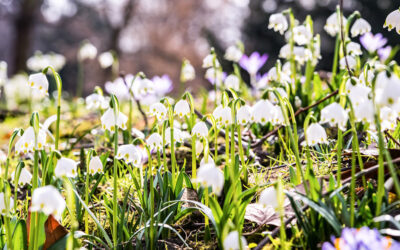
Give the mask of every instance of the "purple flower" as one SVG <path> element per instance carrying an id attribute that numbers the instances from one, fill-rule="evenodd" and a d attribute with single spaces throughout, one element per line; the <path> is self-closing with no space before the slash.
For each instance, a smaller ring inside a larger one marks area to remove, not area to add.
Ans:
<path id="1" fill-rule="evenodd" d="M 259 89 L 265 89 L 268 85 L 269 80 L 268 77 L 268 73 L 264 73 L 263 75 L 259 74 L 256 75 L 256 88 Z"/>
<path id="2" fill-rule="evenodd" d="M 387 39 L 383 37 L 384 36 L 380 33 L 374 35 L 370 32 L 369 32 L 360 37 L 360 41 L 364 48 L 368 50 L 371 54 L 372 53 L 381 48 L 387 43 Z"/>
<path id="3" fill-rule="evenodd" d="M 388 237 L 384 237 L 380 235 L 377 229 L 370 229 L 367 227 L 363 227 L 359 229 L 351 228 L 343 228 L 340 238 L 336 238 L 332 237 L 331 242 L 325 242 L 322 247 L 322 250 L 347 249 L 345 250 L 367 250 L 382 249 L 386 249 L 390 250 L 399 249 L 399 243 L 395 241 Z"/>
<path id="4" fill-rule="evenodd" d="M 390 55 L 392 50 L 392 47 L 391 46 L 387 46 L 383 48 L 381 48 L 378 50 L 378 54 L 380 58 L 380 60 L 384 62 Z"/>
<path id="5" fill-rule="evenodd" d="M 268 58 L 268 55 L 266 54 L 261 55 L 257 52 L 253 52 L 249 58 L 247 55 L 243 55 L 239 62 L 240 66 L 244 69 L 251 75 L 256 75 L 256 74 L 260 68 L 264 65 Z"/>
<path id="6" fill-rule="evenodd" d="M 170 92 L 173 88 L 173 86 L 172 81 L 168 75 L 165 74 L 160 77 L 161 76 L 154 76 L 152 79 L 153 82 L 155 86 L 155 92 L 160 96 L 162 96 Z"/>

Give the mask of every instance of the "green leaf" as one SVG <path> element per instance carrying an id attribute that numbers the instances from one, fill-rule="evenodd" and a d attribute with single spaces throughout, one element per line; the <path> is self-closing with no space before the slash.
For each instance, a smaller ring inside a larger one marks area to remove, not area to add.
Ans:
<path id="1" fill-rule="evenodd" d="M 20 220 L 15 227 L 12 238 L 13 244 L 14 249 L 27 249 L 28 245 L 27 238 L 26 223 L 24 220 Z"/>

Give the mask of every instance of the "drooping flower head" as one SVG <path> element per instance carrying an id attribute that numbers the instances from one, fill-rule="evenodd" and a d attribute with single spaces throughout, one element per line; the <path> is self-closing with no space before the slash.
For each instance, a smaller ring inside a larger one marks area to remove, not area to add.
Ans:
<path id="1" fill-rule="evenodd" d="M 91 43 L 87 41 L 83 43 L 83 44 L 80 48 L 78 52 L 78 60 L 83 61 L 87 59 L 92 60 L 97 56 L 97 48 Z"/>
<path id="2" fill-rule="evenodd" d="M 5 199 L 6 197 L 2 191 L 0 194 L 0 214 L 4 216 L 5 214 L 6 216 L 6 201 Z M 12 208 L 14 205 L 14 201 L 12 197 L 9 197 L 8 206 L 10 208 Z"/>
<path id="3" fill-rule="evenodd" d="M 197 136 L 199 138 L 207 138 L 208 134 L 208 129 L 205 123 L 206 122 L 201 121 L 197 123 L 196 123 L 193 128 L 192 131 L 192 136 Z"/>
<path id="4" fill-rule="evenodd" d="M 116 159 L 122 159 L 127 163 L 132 163 L 132 165 L 136 167 L 140 167 L 142 163 L 142 152 L 138 150 L 139 149 L 135 146 L 131 144 L 127 144 L 119 147 L 118 146 L 118 151 L 116 155 Z"/>
<path id="5" fill-rule="evenodd" d="M 190 113 L 190 107 L 187 101 L 185 100 L 180 100 L 175 104 L 174 111 L 174 115 L 176 115 L 180 117 L 178 118 L 183 118 L 184 116 L 188 116 Z"/>
<path id="6" fill-rule="evenodd" d="M 24 168 L 22 168 L 19 176 L 18 183 L 18 184 L 22 186 L 26 184 L 30 184 L 31 183 L 32 175 L 29 171 Z M 15 178 L 16 171 L 12 173 L 11 176 L 12 181 L 14 182 Z"/>
<path id="7" fill-rule="evenodd" d="M 340 25 L 341 25 L 339 17 L 337 14 L 337 11 L 329 16 L 324 27 L 325 31 L 331 36 L 333 37 L 337 35 L 339 33 L 340 29 Z M 346 26 L 347 20 L 343 15 L 342 18 L 342 24 Z"/>
<path id="8" fill-rule="evenodd" d="M 206 163 L 199 168 L 197 173 L 197 177 L 194 181 L 201 184 L 202 186 L 206 188 L 211 187 L 213 192 L 219 196 L 220 195 L 223 188 L 224 182 L 224 176 L 223 172 L 212 163 Z"/>
<path id="9" fill-rule="evenodd" d="M 239 240 L 239 234 L 237 231 L 233 231 L 229 233 L 224 240 L 223 245 L 224 250 L 234 250 L 247 249 L 247 242 L 245 238 L 246 237 L 241 236 Z"/>
<path id="10" fill-rule="evenodd" d="M 55 170 L 54 169 L 55 176 L 60 178 L 64 176 L 69 178 L 73 178 L 77 176 L 77 168 L 78 162 L 68 158 L 62 157 L 57 162 Z"/>
<path id="11" fill-rule="evenodd" d="M 371 31 L 371 25 L 364 19 L 362 18 L 360 18 L 356 20 L 352 26 L 351 31 L 352 38 L 353 37 L 355 37 L 359 35 L 362 35 Z"/>
<path id="12" fill-rule="evenodd" d="M 162 150 L 163 146 L 163 140 L 160 134 L 158 133 L 152 133 L 147 140 L 147 143 L 151 149 L 151 150 L 155 150 L 159 151 Z"/>
<path id="13" fill-rule="evenodd" d="M 254 77 L 259 70 L 266 62 L 268 58 L 268 55 L 266 54 L 261 55 L 257 52 L 253 52 L 249 57 L 247 55 L 243 55 L 239 62 L 240 66 L 247 71 L 250 75 L 254 75 Z"/>
<path id="14" fill-rule="evenodd" d="M 32 204 L 30 210 L 33 212 L 44 212 L 47 216 L 51 214 L 57 218 L 60 218 L 66 206 L 65 200 L 64 199 L 56 188 L 50 185 L 42 187 L 40 187 L 34 190 L 32 196 Z"/>
<path id="15" fill-rule="evenodd" d="M 46 144 L 46 133 L 44 130 L 40 129 L 37 137 L 37 146 L 35 146 L 35 135 L 34 128 L 32 127 L 28 127 L 23 134 L 16 143 L 15 146 L 15 150 L 17 154 L 33 152 L 35 150 L 33 149 L 42 150 Z"/>
<path id="16" fill-rule="evenodd" d="M 225 59 L 231 61 L 235 62 L 239 62 L 239 61 L 243 55 L 243 53 L 238 46 L 232 45 L 227 48 L 224 57 Z"/>
<path id="17" fill-rule="evenodd" d="M 122 129 L 125 130 L 126 128 L 126 124 L 128 120 L 127 116 L 125 116 L 122 112 L 118 112 L 117 117 L 115 117 L 114 112 L 115 111 L 111 108 L 110 108 L 102 115 L 101 119 L 102 127 L 105 130 L 109 130 L 110 132 L 114 132 L 115 128 L 115 125 L 117 125 L 117 127 Z"/>
<path id="18" fill-rule="evenodd" d="M 348 118 L 348 114 L 347 113 L 341 105 L 335 102 L 330 104 L 321 110 L 321 122 L 324 123 L 328 123 L 332 126 L 338 126 L 341 130 L 345 130 Z"/>
<path id="19" fill-rule="evenodd" d="M 272 14 L 269 19 L 269 22 L 268 29 L 274 29 L 275 32 L 279 32 L 282 35 L 288 28 L 288 23 L 286 17 L 281 13 L 275 13 L 277 14 Z"/>
<path id="20" fill-rule="evenodd" d="M 31 74 L 29 77 L 28 82 L 30 87 L 38 92 L 42 96 L 48 95 L 48 90 L 49 84 L 46 76 L 44 73 L 40 72 L 40 73 Z"/>
<path id="21" fill-rule="evenodd" d="M 309 146 L 313 146 L 317 144 L 322 144 L 327 143 L 327 135 L 324 128 L 320 125 L 317 123 L 313 123 L 309 125 L 306 131 L 306 144 Z"/>
<path id="22" fill-rule="evenodd" d="M 99 173 L 103 172 L 103 165 L 99 156 L 96 156 L 92 158 L 89 163 L 89 174 L 92 174 Z"/>
<path id="23" fill-rule="evenodd" d="M 390 31 L 393 29 L 395 29 L 398 34 L 400 34 L 400 9 L 396 9 L 388 15 L 386 19 L 383 27 L 388 29 Z"/>

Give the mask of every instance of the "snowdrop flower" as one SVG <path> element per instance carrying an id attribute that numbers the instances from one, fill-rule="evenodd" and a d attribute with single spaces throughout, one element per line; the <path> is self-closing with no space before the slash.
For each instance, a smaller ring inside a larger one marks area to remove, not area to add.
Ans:
<path id="1" fill-rule="evenodd" d="M 0 165 L 5 162 L 6 162 L 7 156 L 4 152 L 5 151 L 0 150 Z"/>
<path id="2" fill-rule="evenodd" d="M 223 245 L 224 250 L 235 250 L 246 249 L 247 247 L 247 242 L 245 238 L 242 235 L 239 241 L 239 234 L 237 231 L 233 231 L 229 233 L 224 240 Z M 239 242 L 240 240 L 240 244 Z"/>
<path id="3" fill-rule="evenodd" d="M 108 104 L 106 100 L 103 96 L 96 93 L 93 93 L 85 98 L 86 106 L 87 109 L 97 109 L 102 108 L 103 110 L 103 107 L 108 107 Z"/>
<path id="4" fill-rule="evenodd" d="M 335 126 L 337 125 L 341 130 L 345 130 L 348 118 L 348 114 L 347 113 L 341 105 L 335 102 L 330 104 L 321 110 L 321 122 L 324 123 L 329 123 L 330 126 Z"/>
<path id="5" fill-rule="evenodd" d="M 280 50 L 279 56 L 280 58 L 289 59 L 291 54 L 290 48 L 290 44 L 287 44 L 283 46 Z"/>
<path id="6" fill-rule="evenodd" d="M 157 120 L 162 121 L 164 121 L 166 119 L 167 113 L 167 109 L 162 103 L 158 102 L 153 104 L 150 106 L 150 115 L 152 116 L 156 116 Z"/>
<path id="7" fill-rule="evenodd" d="M 43 149 L 46 143 L 46 134 L 44 130 L 40 129 L 37 138 L 37 145 L 35 148 L 35 133 L 33 127 L 29 127 L 29 128 L 25 130 L 25 131 L 18 141 L 16 142 L 15 147 L 16 154 L 33 152 L 35 150 L 33 149 L 41 150 Z"/>
<path id="8" fill-rule="evenodd" d="M 22 168 L 20 174 L 18 181 L 18 184 L 22 186 L 26 184 L 30 184 L 31 183 L 32 175 L 29 171 L 24 168 Z M 16 171 L 12 173 L 11 176 L 12 181 L 14 182 L 15 178 Z"/>
<path id="9" fill-rule="evenodd" d="M 163 144 L 163 140 L 160 134 L 158 133 L 152 133 L 147 140 L 147 143 L 151 149 L 151 150 L 155 150 L 159 151 L 162 150 Z"/>
<path id="10" fill-rule="evenodd" d="M 272 186 L 270 186 L 262 191 L 260 195 L 258 203 L 264 206 L 265 207 L 270 206 L 274 208 L 275 210 L 278 206 L 278 195 L 276 189 Z"/>
<path id="11" fill-rule="evenodd" d="M 295 60 L 301 65 L 304 65 L 305 62 L 311 59 L 312 59 L 312 52 L 308 49 L 303 47 L 295 46 L 293 50 Z"/>
<path id="12" fill-rule="evenodd" d="M 242 125 L 243 126 L 247 125 L 251 120 L 251 108 L 247 105 L 243 105 L 245 106 L 241 106 L 237 111 L 237 120 L 238 124 Z"/>
<path id="13" fill-rule="evenodd" d="M 213 192 L 217 195 L 219 196 L 220 195 L 223 188 L 224 182 L 224 175 L 222 171 L 213 164 L 212 163 L 208 163 L 208 164 L 201 165 L 197 173 L 197 178 L 193 181 L 199 183 L 205 188 L 211 187 Z"/>
<path id="14" fill-rule="evenodd" d="M 288 23 L 286 18 L 282 13 L 278 13 L 276 14 L 272 14 L 269 19 L 269 22 L 268 29 L 274 29 L 275 32 L 279 32 L 282 35 L 288 28 Z"/>
<path id="15" fill-rule="evenodd" d="M 221 105 L 220 105 L 213 111 L 213 115 L 217 125 L 222 126 L 226 126 L 231 124 L 232 123 L 232 119 L 231 108 L 229 107 L 224 107 Z"/>
<path id="16" fill-rule="evenodd" d="M 184 116 L 188 116 L 190 113 L 190 107 L 187 101 L 185 100 L 180 100 L 175 104 L 174 111 L 174 115 L 178 115 L 180 117 L 178 118 L 183 118 Z"/>
<path id="17" fill-rule="evenodd" d="M 337 14 L 337 12 L 334 13 L 330 15 L 332 16 L 329 16 L 326 23 L 324 27 L 325 31 L 331 36 L 333 37 L 337 35 L 339 33 L 340 29 L 340 20 Z M 342 24 L 345 26 L 347 22 L 347 20 L 343 15 L 342 17 Z"/>
<path id="18" fill-rule="evenodd" d="M 115 95 L 120 101 L 127 100 L 130 98 L 130 95 L 128 87 L 126 86 L 123 78 L 119 77 L 112 82 L 109 81 L 105 83 L 105 89 L 107 93 Z"/>
<path id="19" fill-rule="evenodd" d="M 236 91 L 239 91 L 240 81 L 238 77 L 236 75 L 232 74 L 230 75 L 226 78 L 224 84 L 225 82 L 225 87 L 227 88 L 231 88 Z"/>
<path id="20" fill-rule="evenodd" d="M 77 168 L 78 162 L 76 162 L 73 160 L 68 158 L 62 157 L 57 162 L 54 172 L 56 177 L 60 178 L 63 177 L 73 178 L 77 176 Z"/>
<path id="21" fill-rule="evenodd" d="M 395 104 L 399 100 L 400 96 L 400 80 L 395 74 L 391 74 L 393 75 L 387 80 L 385 85 L 384 81 L 380 82 L 377 83 L 376 90 L 376 99 L 377 103 L 383 106 L 388 105 L 386 106 L 391 106 Z M 383 85 L 381 88 L 378 84 L 378 83 Z"/>
<path id="22" fill-rule="evenodd" d="M 295 42 L 299 45 L 305 45 L 309 43 L 312 38 L 312 34 L 309 29 L 305 26 L 304 25 L 300 25 L 293 28 L 293 32 L 294 34 L 293 38 Z"/>
<path id="23" fill-rule="evenodd" d="M 357 63 L 354 57 L 353 57 L 349 55 L 345 56 L 347 57 L 343 57 L 340 61 L 340 68 L 343 69 L 347 69 L 347 65 L 348 66 L 350 70 L 354 70 L 356 68 L 357 64 Z"/>
<path id="24" fill-rule="evenodd" d="M 288 95 L 285 89 L 278 87 L 280 88 L 276 88 L 277 91 L 282 99 L 287 98 L 288 98 Z M 279 101 L 276 95 L 272 92 L 270 92 L 269 95 L 269 100 L 274 103 L 278 103 Z"/>
<path id="25" fill-rule="evenodd" d="M 383 48 L 380 48 L 378 51 L 378 53 L 379 57 L 381 61 L 381 62 L 385 62 L 389 57 L 392 51 L 392 47 L 391 46 L 387 46 Z"/>
<path id="26" fill-rule="evenodd" d="M 250 75 L 254 75 L 255 76 L 256 74 L 263 65 L 264 65 L 268 58 L 268 55 L 266 54 L 261 55 L 257 52 L 253 52 L 249 58 L 247 55 L 243 55 L 239 62 L 240 66 L 247 71 Z"/>
<path id="27" fill-rule="evenodd" d="M 361 18 L 358 18 L 354 23 L 351 29 L 351 33 L 352 37 L 355 37 L 359 35 L 362 35 L 371 31 L 371 26 L 365 19 Z"/>
<path id="28" fill-rule="evenodd" d="M 99 55 L 98 59 L 101 67 L 104 69 L 112 66 L 114 62 L 114 57 L 112 53 L 108 51 L 109 52 L 104 52 Z"/>
<path id="29" fill-rule="evenodd" d="M 222 82 L 226 79 L 226 73 L 218 69 L 216 71 L 214 68 L 210 68 L 206 70 L 205 77 L 209 82 L 213 85 L 221 86 Z"/>
<path id="30" fill-rule="evenodd" d="M 366 72 L 363 70 L 358 79 L 360 83 L 366 86 L 370 85 L 370 82 L 371 84 L 373 80 L 375 75 L 373 71 L 371 70 L 367 70 Z"/>
<path id="31" fill-rule="evenodd" d="M 358 56 L 362 55 L 361 47 L 360 44 L 353 42 L 349 42 L 346 47 L 347 50 L 350 55 Z"/>
<path id="32" fill-rule="evenodd" d="M 195 70 L 193 66 L 192 66 L 188 60 L 185 60 L 183 63 L 183 65 L 181 71 L 181 81 L 186 82 L 186 81 L 190 81 L 195 79 Z"/>
<path id="33" fill-rule="evenodd" d="M 96 156 L 92 158 L 89 163 L 89 173 L 87 174 L 92 174 L 99 173 L 103 172 L 103 165 L 101 161 L 99 156 Z"/>
<path id="34" fill-rule="evenodd" d="M 172 81 L 168 75 L 165 74 L 160 77 L 159 76 L 155 76 L 150 80 L 153 82 L 155 91 L 159 96 L 163 96 L 168 93 L 173 89 L 173 85 Z"/>
<path id="35" fill-rule="evenodd" d="M 174 128 L 174 143 L 180 142 L 178 143 L 183 143 L 186 138 L 185 136 L 180 129 L 176 128 Z M 171 129 L 170 127 L 165 130 L 165 136 L 166 142 L 167 144 L 171 144 Z"/>
<path id="36" fill-rule="evenodd" d="M 387 43 L 387 39 L 383 37 L 383 35 L 379 33 L 375 35 L 374 36 L 371 32 L 367 32 L 369 33 L 366 33 L 360 37 L 360 41 L 364 48 L 370 53 L 372 53 L 381 48 Z"/>
<path id="37" fill-rule="evenodd" d="M 281 107 L 279 105 L 275 105 L 277 106 L 274 106 L 274 117 L 272 121 L 272 124 L 275 125 L 281 125 L 285 126 L 285 121 L 283 113 Z"/>
<path id="38" fill-rule="evenodd" d="M 126 144 L 119 147 L 118 146 L 118 151 L 116 155 L 116 159 L 124 159 L 124 160 L 127 164 L 132 163 L 133 166 L 138 167 L 139 167 L 142 162 L 142 155 L 140 151 L 134 145 L 130 144 Z"/>
<path id="39" fill-rule="evenodd" d="M 213 159 L 211 155 L 208 155 L 207 162 L 205 157 L 202 158 L 199 164 L 201 166 L 205 165 L 206 164 L 210 164 L 215 165 L 214 159 Z"/>
<path id="40" fill-rule="evenodd" d="M 202 68 L 203 66 L 203 68 L 207 68 L 214 67 L 214 55 L 210 54 L 208 54 L 203 60 Z M 220 66 L 220 65 L 219 61 L 215 58 L 215 67 L 219 68 Z"/>
<path id="41" fill-rule="evenodd" d="M 64 56 L 60 54 L 53 53 L 53 52 L 46 54 L 42 54 L 42 52 L 38 51 L 36 51 L 34 55 L 27 60 L 27 68 L 33 71 L 40 71 L 46 67 L 50 65 L 57 71 L 59 71 L 65 64 L 66 60 Z"/>
<path id="42" fill-rule="evenodd" d="M 252 107 L 251 119 L 253 122 L 257 122 L 263 125 L 264 125 L 268 122 L 272 122 L 274 118 L 275 112 L 273 104 L 270 101 L 261 99 Z"/>
<path id="43" fill-rule="evenodd" d="M 302 102 L 300 98 L 297 96 L 295 96 L 295 106 L 296 108 L 300 108 L 302 106 Z"/>
<path id="44" fill-rule="evenodd" d="M 203 151 L 204 147 L 203 143 L 200 141 L 196 141 L 195 147 L 196 153 L 196 157 L 199 157 Z"/>
<path id="45" fill-rule="evenodd" d="M 373 123 L 374 119 L 374 110 L 372 100 L 367 100 L 354 107 L 354 114 L 357 122 L 364 122 Z"/>
<path id="46" fill-rule="evenodd" d="M 31 74 L 28 79 L 29 85 L 31 88 L 39 91 L 41 95 L 48 95 L 48 90 L 49 84 L 46 75 L 41 72 L 39 73 Z"/>
<path id="47" fill-rule="evenodd" d="M 34 190 L 32 196 L 32 202 L 30 210 L 32 212 L 44 212 L 47 216 L 51 214 L 57 218 L 60 218 L 66 206 L 65 200 L 60 193 L 55 187 L 48 185 L 49 186 L 40 187 Z"/>
<path id="48" fill-rule="evenodd" d="M 6 204 L 5 196 L 3 192 L 1 192 L 0 195 L 0 214 L 4 216 L 6 213 L 6 207 L 5 202 Z M 9 197 L 8 207 L 10 208 L 14 207 L 14 202 L 13 198 Z"/>
<path id="49" fill-rule="evenodd" d="M 208 134 L 208 129 L 205 123 L 201 121 L 195 124 L 192 130 L 192 136 L 197 136 L 199 138 L 207 138 Z"/>
<path id="50" fill-rule="evenodd" d="M 324 128 L 320 125 L 317 123 L 313 123 L 308 126 L 306 133 L 306 144 L 309 146 L 313 146 L 317 144 L 327 143 L 327 135 Z"/>
<path id="51" fill-rule="evenodd" d="M 131 88 L 134 95 L 136 99 L 140 100 L 148 95 L 156 93 L 155 92 L 154 84 L 150 79 L 144 78 L 146 79 L 136 78 L 133 83 Z"/>
<path id="52" fill-rule="evenodd" d="M 388 15 L 386 19 L 383 27 L 388 29 L 390 31 L 393 29 L 395 29 L 398 34 L 400 34 L 400 10 L 398 9 L 396 9 L 396 10 L 392 12 Z"/>
<path id="53" fill-rule="evenodd" d="M 78 52 L 78 60 L 83 61 L 87 59 L 92 60 L 97 56 L 97 49 L 94 45 L 89 42 L 85 42 L 80 48 Z"/>
<path id="54" fill-rule="evenodd" d="M 224 57 L 227 60 L 235 62 L 239 62 L 239 61 L 243 55 L 243 52 L 236 46 L 229 46 L 226 50 Z"/>
<path id="55" fill-rule="evenodd" d="M 394 130 L 396 127 L 396 114 L 394 110 L 388 107 L 382 107 L 380 110 L 380 117 L 381 129 L 382 131 L 389 130 Z"/>
<path id="56" fill-rule="evenodd" d="M 111 108 L 110 108 L 102 115 L 101 119 L 102 127 L 105 130 L 109 130 L 110 132 L 114 132 L 115 128 L 115 125 L 117 125 L 117 127 L 122 129 L 125 130 L 126 128 L 126 124 L 128 120 L 127 116 L 125 116 L 122 112 L 118 112 L 117 117 L 115 117 L 114 112 L 115 111 Z"/>

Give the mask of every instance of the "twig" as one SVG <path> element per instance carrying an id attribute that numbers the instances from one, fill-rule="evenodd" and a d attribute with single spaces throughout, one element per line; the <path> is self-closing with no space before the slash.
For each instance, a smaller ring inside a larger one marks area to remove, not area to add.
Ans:
<path id="1" fill-rule="evenodd" d="M 396 145 L 400 147 L 400 142 L 398 142 L 386 129 L 384 132 L 387 137 L 393 141 Z"/>
<path id="2" fill-rule="evenodd" d="M 340 27 L 341 37 L 343 52 L 345 61 L 349 76 L 352 77 L 352 75 L 347 58 L 347 50 L 345 44 L 344 35 L 343 18 L 343 0 L 339 0 L 339 4 L 340 16 L 339 15 Z"/>
<path id="3" fill-rule="evenodd" d="M 338 90 L 336 90 L 320 100 L 311 105 L 306 107 L 302 107 L 295 112 L 295 116 L 297 116 L 303 112 L 304 112 L 316 106 L 317 106 L 326 100 L 338 94 Z M 268 139 L 268 138 L 276 133 L 280 128 L 284 127 L 285 126 L 281 125 L 279 126 L 267 134 L 256 142 L 252 144 L 251 145 L 252 148 L 254 148 L 262 145 L 264 141 Z"/>

